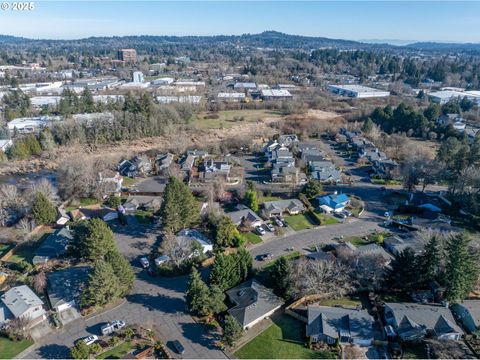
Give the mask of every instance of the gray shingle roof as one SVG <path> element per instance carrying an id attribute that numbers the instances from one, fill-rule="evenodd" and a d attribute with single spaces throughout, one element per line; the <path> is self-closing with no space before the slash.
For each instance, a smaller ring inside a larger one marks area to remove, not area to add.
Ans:
<path id="1" fill-rule="evenodd" d="M 32 261 L 34 265 L 35 264 L 43 263 L 51 259 L 59 256 L 64 254 L 71 240 L 73 240 L 73 235 L 71 231 L 67 228 L 62 228 L 47 237 L 40 246 L 37 250 L 34 257 Z"/>
<path id="2" fill-rule="evenodd" d="M 13 315 L 17 318 L 21 316 L 29 309 L 36 306 L 43 305 L 43 301 L 26 285 L 22 285 L 10 289 L 1 296 L 0 299 Z"/>
<path id="3" fill-rule="evenodd" d="M 269 289 L 268 289 L 256 281 L 253 279 L 227 291 L 226 293 L 232 302 L 236 304 L 234 307 L 228 310 L 229 314 L 233 316 L 243 328 L 256 320 L 263 317 L 270 312 L 278 308 L 283 304 L 283 300 L 278 297 Z"/>
<path id="4" fill-rule="evenodd" d="M 69 302 L 74 301 L 78 302 L 82 290 L 87 280 L 89 271 L 92 269 L 88 266 L 82 266 L 80 267 L 73 267 L 49 273 L 47 277 L 47 291 L 51 306 L 55 308 L 56 307 Z"/>
<path id="5" fill-rule="evenodd" d="M 239 225 L 241 224 L 244 219 L 248 222 L 252 222 L 261 221 L 263 220 L 252 210 L 248 208 L 232 212 L 226 213 L 227 216 L 231 219 L 234 224 Z"/>

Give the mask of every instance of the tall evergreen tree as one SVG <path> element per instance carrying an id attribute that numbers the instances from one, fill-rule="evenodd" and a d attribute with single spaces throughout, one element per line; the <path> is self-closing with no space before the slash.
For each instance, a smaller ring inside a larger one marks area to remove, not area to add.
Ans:
<path id="1" fill-rule="evenodd" d="M 118 298 L 121 294 L 121 287 L 118 279 L 111 265 L 107 262 L 103 260 L 99 260 L 94 265 L 94 269 L 89 275 L 86 286 L 81 297 L 81 303 L 82 307 L 95 306 L 102 306 Z"/>
<path id="2" fill-rule="evenodd" d="M 247 190 L 245 194 L 244 201 L 245 205 L 254 211 L 258 211 L 259 207 L 258 203 L 257 194 L 255 190 Z"/>
<path id="3" fill-rule="evenodd" d="M 234 317 L 230 315 L 227 315 L 225 319 L 224 330 L 223 337 L 222 335 L 222 340 L 229 346 L 234 346 L 235 344 L 241 336 L 242 334 L 242 329 L 240 325 Z"/>
<path id="4" fill-rule="evenodd" d="M 227 247 L 233 245 L 235 240 L 239 235 L 239 233 L 236 226 L 229 217 L 223 216 L 220 220 L 217 225 L 216 230 L 215 242 L 217 246 L 221 248 Z"/>
<path id="5" fill-rule="evenodd" d="M 41 192 L 37 192 L 32 206 L 32 214 L 37 224 L 42 225 L 50 224 L 55 222 L 57 216 L 57 212 L 55 208 L 48 198 Z"/>
<path id="6" fill-rule="evenodd" d="M 472 253 L 468 246 L 470 241 L 465 234 L 451 236 L 447 241 L 446 250 L 447 256 L 445 270 L 444 283 L 447 289 L 446 294 L 446 298 L 451 301 L 461 301 L 465 299 L 468 294 L 472 291 L 479 276 L 479 267 L 477 254 Z"/>
<path id="7" fill-rule="evenodd" d="M 208 286 L 204 282 L 201 278 L 199 272 L 194 268 L 190 276 L 190 280 L 186 294 L 187 302 L 188 307 L 190 311 L 201 316 L 208 315 L 209 311 L 210 293 Z"/>
<path id="8" fill-rule="evenodd" d="M 124 256 L 117 251 L 111 251 L 105 255 L 105 259 L 112 267 L 116 277 L 119 281 L 120 291 L 120 297 L 126 296 L 128 294 L 132 287 L 135 279 L 135 275 L 131 265 Z"/>
<path id="9" fill-rule="evenodd" d="M 408 248 L 403 251 L 391 262 L 389 271 L 388 269 L 385 279 L 387 286 L 402 290 L 409 291 L 413 289 L 418 285 L 419 277 L 417 265 L 418 265 L 415 254 L 411 248 Z"/>
<path id="10" fill-rule="evenodd" d="M 74 235 L 75 239 L 76 255 L 92 261 L 103 259 L 107 253 L 117 251 L 113 233 L 106 223 L 100 219 L 91 219 L 93 220 L 86 221 L 80 224 L 75 228 Z"/>
<path id="11" fill-rule="evenodd" d="M 187 228 L 197 222 L 199 217 L 199 210 L 192 193 L 186 185 L 174 177 L 171 177 L 165 189 L 162 206 L 160 211 L 162 218 L 162 222 L 164 229 L 173 233 L 174 233 L 183 228 Z"/>
<path id="12" fill-rule="evenodd" d="M 428 284 L 428 282 L 437 280 L 439 274 L 441 262 L 441 258 L 440 245 L 438 239 L 438 237 L 434 235 L 426 245 L 423 253 L 418 260 L 419 264 L 420 278 L 421 276 L 423 284 Z"/>
<path id="13" fill-rule="evenodd" d="M 224 301 L 225 301 L 225 294 L 223 290 L 219 287 L 215 285 L 212 285 L 210 289 L 209 304 L 209 310 L 211 315 L 221 313 L 227 309 L 227 308 Z"/>
<path id="14" fill-rule="evenodd" d="M 274 264 L 270 270 L 271 277 L 271 281 L 276 293 L 281 296 L 286 296 L 288 289 L 288 283 L 289 265 L 287 259 L 283 256 L 276 260 Z"/>

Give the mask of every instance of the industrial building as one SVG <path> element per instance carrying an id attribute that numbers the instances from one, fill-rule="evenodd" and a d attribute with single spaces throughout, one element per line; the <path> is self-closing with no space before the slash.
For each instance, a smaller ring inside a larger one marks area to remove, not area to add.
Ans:
<path id="1" fill-rule="evenodd" d="M 292 95 L 291 94 L 288 90 L 282 89 L 264 89 L 260 92 L 263 100 L 283 100 L 292 99 Z"/>
<path id="2" fill-rule="evenodd" d="M 475 101 L 480 104 L 480 91 L 469 91 L 447 90 L 433 92 L 428 95 L 430 100 L 435 103 L 441 104 L 442 105 L 448 102 L 453 99 L 461 99 L 466 98 L 470 100 Z"/>
<path id="3" fill-rule="evenodd" d="M 387 97 L 390 95 L 390 91 L 385 91 L 361 85 L 328 85 L 328 90 L 333 93 L 343 96 L 355 98 L 362 98 L 383 97 Z"/>
<path id="4" fill-rule="evenodd" d="M 136 83 L 143 83 L 144 81 L 144 74 L 140 71 L 137 71 L 133 72 L 133 82 Z"/>
<path id="5" fill-rule="evenodd" d="M 217 97 L 219 101 L 230 102 L 237 102 L 244 101 L 246 97 L 245 94 L 246 93 L 234 92 L 230 93 L 222 92 L 223 93 L 219 93 Z"/>

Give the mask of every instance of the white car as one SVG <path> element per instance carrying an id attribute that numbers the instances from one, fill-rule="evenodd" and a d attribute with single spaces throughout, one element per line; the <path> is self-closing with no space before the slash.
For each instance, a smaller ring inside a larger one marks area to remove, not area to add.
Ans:
<path id="1" fill-rule="evenodd" d="M 274 230 L 274 228 L 272 224 L 268 223 L 264 225 L 266 226 L 266 228 L 271 232 L 275 231 Z"/>
<path id="2" fill-rule="evenodd" d="M 148 259 L 146 257 L 142 257 L 141 259 L 140 257 L 140 262 L 143 268 L 148 268 L 150 264 L 149 263 Z"/>
<path id="3" fill-rule="evenodd" d="M 261 226 L 257 226 L 255 229 L 258 234 L 261 235 L 265 235 L 266 233 L 266 232 Z"/>
<path id="4" fill-rule="evenodd" d="M 126 326 L 126 323 L 123 321 L 119 320 L 115 320 L 111 322 L 111 324 L 114 328 L 115 330 L 119 330 Z"/>
<path id="5" fill-rule="evenodd" d="M 277 226 L 281 227 L 283 226 L 283 222 L 277 217 L 273 217 L 273 220 Z"/>
<path id="6" fill-rule="evenodd" d="M 83 341 L 87 346 L 88 344 L 88 346 L 93 344 L 94 343 L 98 340 L 98 336 L 94 335 L 90 335 L 92 336 L 89 336 L 83 339 Z"/>

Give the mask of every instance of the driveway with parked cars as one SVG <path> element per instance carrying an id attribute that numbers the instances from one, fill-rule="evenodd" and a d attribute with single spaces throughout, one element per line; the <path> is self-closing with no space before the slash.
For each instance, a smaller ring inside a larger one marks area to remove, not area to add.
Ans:
<path id="1" fill-rule="evenodd" d="M 157 335 L 167 346 L 174 357 L 197 358 L 209 358 L 213 359 L 226 358 L 225 354 L 215 345 L 216 338 L 201 324 L 196 323 L 189 314 L 187 308 L 185 300 L 185 293 L 188 282 L 188 276 L 176 277 L 172 279 L 164 277 L 152 277 L 148 275 L 147 270 L 142 268 L 140 257 L 149 253 L 156 240 L 154 229 L 138 224 L 133 218 L 129 218 L 129 225 L 125 227 L 113 226 L 119 249 L 134 266 L 137 276 L 131 294 L 127 296 L 126 301 L 115 308 L 90 318 L 81 318 L 74 321 L 37 342 L 33 350 L 23 355 L 23 358 L 67 358 L 69 354 L 69 348 L 73 346 L 75 341 L 94 335 L 105 339 L 110 335 L 102 336 L 102 326 L 117 320 L 125 321 L 126 325 L 136 324 L 148 329 L 154 329 Z M 184 349 L 184 353 L 180 355 L 174 345 L 175 340 L 179 341 Z"/>

